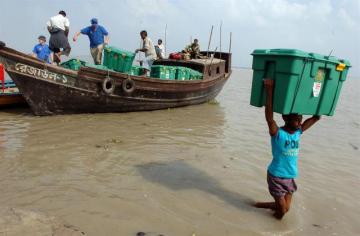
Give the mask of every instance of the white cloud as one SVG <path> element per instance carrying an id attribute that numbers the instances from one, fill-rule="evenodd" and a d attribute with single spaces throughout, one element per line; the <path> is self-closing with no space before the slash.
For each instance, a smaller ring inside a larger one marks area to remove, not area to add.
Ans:
<path id="1" fill-rule="evenodd" d="M 339 19 L 341 19 L 341 21 L 345 23 L 345 26 L 351 28 L 356 27 L 356 23 L 354 19 L 352 19 L 352 18 L 347 12 L 344 8 L 340 8 L 342 9 L 339 9 L 338 14 Z"/>
<path id="2" fill-rule="evenodd" d="M 250 66 L 252 58 L 249 54 L 256 48 L 289 47 L 326 54 L 334 48 L 334 55 L 348 59 L 352 62 L 353 66 L 352 70 L 360 74 L 360 14 L 360 0 L 226 0 L 107 0 L 102 1 L 88 0 L 61 0 L 43 1 L 41 5 L 35 0 L 2 0 L 2 8 L 9 10 L 0 13 L 0 21 L 7 24 L 1 24 L 0 29 L 1 38 L 20 49 L 30 49 L 38 34 L 47 34 L 44 21 L 61 8 L 68 11 L 71 24 L 71 32 L 87 25 L 92 16 L 98 17 L 101 23 L 108 28 L 111 38 L 111 42 L 120 47 L 132 50 L 139 46 L 139 30 L 147 29 L 153 40 L 164 36 L 164 26 L 168 24 L 168 51 L 180 50 L 188 43 L 191 36 L 199 38 L 203 48 L 207 47 L 210 25 L 215 25 L 212 45 L 212 49 L 219 45 L 219 22 L 223 21 L 223 48 L 227 49 L 229 31 L 233 31 L 233 39 L 234 65 Z M 75 54 L 88 54 L 88 45 L 87 38 L 83 37 L 72 49 Z M 12 14 L 16 8 L 17 14 Z M 21 2 L 22 8 L 17 7 Z"/>

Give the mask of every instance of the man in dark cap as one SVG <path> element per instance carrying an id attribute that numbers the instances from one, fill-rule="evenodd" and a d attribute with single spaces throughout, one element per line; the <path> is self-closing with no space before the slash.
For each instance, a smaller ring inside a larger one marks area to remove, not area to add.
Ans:
<path id="1" fill-rule="evenodd" d="M 61 58 L 60 60 L 61 55 L 69 56 L 71 49 L 70 45 L 68 41 L 69 27 L 70 23 L 68 17 L 67 19 L 65 11 L 58 11 L 60 12 L 56 15 L 50 18 L 50 19 L 47 23 L 47 27 L 50 34 L 49 46 L 50 50 L 54 53 L 54 62 L 58 64 L 59 63 L 61 62 Z M 60 50 L 63 49 L 62 51 Z"/>
<path id="2" fill-rule="evenodd" d="M 105 45 L 109 43 L 109 38 L 107 30 L 102 26 L 98 24 L 98 20 L 96 18 L 92 18 L 90 22 L 91 22 L 91 25 L 85 28 L 78 32 L 76 32 L 73 38 L 73 41 L 76 42 L 79 35 L 83 34 L 88 36 L 90 41 L 90 51 L 93 58 L 95 64 L 100 65 L 102 61 L 102 56 L 103 50 Z"/>
<path id="3" fill-rule="evenodd" d="M 46 37 L 42 35 L 41 34 L 38 38 L 39 42 L 37 45 L 35 45 L 32 52 L 32 56 L 37 58 L 48 63 L 52 63 L 51 62 L 50 58 L 51 52 L 48 45 L 46 43 Z"/>

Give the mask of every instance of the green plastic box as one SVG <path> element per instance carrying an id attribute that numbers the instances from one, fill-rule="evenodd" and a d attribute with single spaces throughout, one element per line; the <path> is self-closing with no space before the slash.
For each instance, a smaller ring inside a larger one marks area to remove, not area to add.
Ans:
<path id="1" fill-rule="evenodd" d="M 190 69 L 190 78 L 188 79 L 193 80 L 202 80 L 203 78 L 203 74 L 195 70 Z"/>
<path id="2" fill-rule="evenodd" d="M 120 72 L 128 73 L 131 69 L 133 61 L 135 57 L 135 53 L 119 49 L 115 47 L 109 46 L 108 46 L 104 48 L 104 58 L 103 65 L 110 69 Z"/>
<path id="3" fill-rule="evenodd" d="M 60 66 L 65 68 L 67 69 L 76 70 L 76 71 L 80 69 L 81 66 L 85 66 L 86 62 L 75 58 L 71 59 L 67 61 L 60 64 Z"/>
<path id="4" fill-rule="evenodd" d="M 173 80 L 175 80 L 176 76 L 176 67 L 159 65 L 153 65 L 155 66 L 151 66 L 151 68 L 150 77 L 162 79 Z"/>
<path id="5" fill-rule="evenodd" d="M 87 63 L 86 64 L 85 66 L 98 69 L 103 70 L 110 70 L 110 69 L 103 65 L 99 65 Z"/>
<path id="6" fill-rule="evenodd" d="M 190 69 L 185 67 L 179 67 L 181 66 L 177 67 L 176 68 L 176 77 L 175 75 L 176 80 L 189 80 L 190 78 Z"/>
<path id="7" fill-rule="evenodd" d="M 144 70 L 145 68 L 141 66 L 132 66 L 130 71 L 130 75 L 132 75 L 139 76 L 144 75 Z"/>
<path id="8" fill-rule="evenodd" d="M 197 71 L 190 68 L 182 67 L 178 66 L 180 67 L 175 67 L 176 69 L 176 80 L 198 80 L 203 78 L 203 74 Z"/>
<path id="9" fill-rule="evenodd" d="M 273 103 L 273 111 L 282 114 L 295 113 L 305 115 L 324 115 L 333 116 L 343 83 L 346 79 L 347 74 L 350 67 L 349 61 L 339 59 L 335 57 L 306 52 L 294 49 L 271 49 L 267 50 L 259 49 L 252 52 L 253 62 L 252 66 L 253 72 L 251 95 L 250 103 L 252 106 L 261 107 L 265 105 L 266 95 L 263 83 L 263 78 L 270 78 L 275 80 Z"/>

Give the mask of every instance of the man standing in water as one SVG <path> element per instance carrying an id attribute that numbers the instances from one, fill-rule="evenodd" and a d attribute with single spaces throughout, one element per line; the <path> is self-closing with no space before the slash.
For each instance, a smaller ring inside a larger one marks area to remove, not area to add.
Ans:
<path id="1" fill-rule="evenodd" d="M 51 17 L 49 21 L 47 23 L 47 28 L 50 34 L 49 47 L 50 49 L 53 53 L 54 62 L 58 64 L 61 62 L 61 55 L 69 56 L 71 49 L 70 45 L 68 41 L 69 27 L 70 23 L 66 15 L 65 11 L 59 11 L 58 15 Z M 60 50 L 63 49 L 63 51 Z"/>
<path id="2" fill-rule="evenodd" d="M 274 215 L 277 219 L 281 219 L 289 210 L 293 193 L 298 189 L 294 179 L 298 176 L 298 169 L 297 165 L 298 159 L 300 136 L 320 119 L 320 116 L 313 116 L 302 123 L 302 116 L 296 114 L 282 115 L 285 125 L 279 128 L 273 118 L 273 94 L 274 80 L 270 79 L 265 79 L 264 84 L 267 94 L 265 109 L 265 114 L 271 138 L 272 152 L 273 158 L 268 168 L 267 175 L 267 179 L 269 191 L 276 202 L 258 202 L 254 204 L 255 207 L 262 208 L 271 209 L 275 211 Z"/>
<path id="3" fill-rule="evenodd" d="M 91 19 L 91 26 L 89 26 L 83 29 L 79 32 L 77 32 L 73 38 L 73 41 L 76 42 L 79 35 L 83 34 L 88 36 L 90 41 L 90 51 L 94 61 L 94 64 L 99 65 L 101 65 L 102 60 L 102 56 L 103 50 L 105 45 L 109 43 L 109 38 L 107 30 L 102 26 L 98 25 L 98 21 L 96 18 L 92 18 L 94 19 Z"/>
<path id="4" fill-rule="evenodd" d="M 148 36 L 147 31 L 144 30 L 140 32 L 140 35 L 143 41 L 143 45 L 142 48 L 138 49 L 136 49 L 135 53 L 137 53 L 140 51 L 145 53 L 146 60 L 150 70 L 150 68 L 155 60 L 157 59 L 155 48 L 152 41 L 151 40 Z"/>

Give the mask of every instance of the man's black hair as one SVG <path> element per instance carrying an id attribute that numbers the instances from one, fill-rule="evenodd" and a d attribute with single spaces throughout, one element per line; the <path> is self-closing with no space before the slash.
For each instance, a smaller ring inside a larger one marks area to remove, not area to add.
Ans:
<path id="1" fill-rule="evenodd" d="M 145 34 L 143 35 L 147 36 L 147 31 L 146 30 L 142 30 L 140 33 L 141 34 Z"/>
<path id="2" fill-rule="evenodd" d="M 297 113 L 291 113 L 289 114 L 284 114 L 282 115 L 283 119 L 287 119 L 290 118 L 291 119 L 297 117 L 295 118 L 300 117 L 301 117 L 303 116 Z"/>
<path id="3" fill-rule="evenodd" d="M 66 16 L 66 12 L 62 10 L 61 11 L 60 10 L 58 14 L 60 14 L 64 16 L 65 18 Z"/>
<path id="4" fill-rule="evenodd" d="M 163 42 L 162 39 L 158 39 L 158 41 L 162 43 Z"/>

